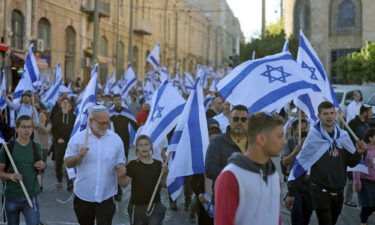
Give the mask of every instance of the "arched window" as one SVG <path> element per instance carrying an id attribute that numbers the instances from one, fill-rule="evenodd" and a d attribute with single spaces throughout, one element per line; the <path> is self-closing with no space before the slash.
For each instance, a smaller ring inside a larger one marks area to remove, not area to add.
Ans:
<path id="1" fill-rule="evenodd" d="M 356 22 L 355 19 L 355 6 L 351 0 L 344 0 L 339 6 L 339 10 L 338 27 L 341 28 L 346 28 L 355 27 Z"/>
<path id="2" fill-rule="evenodd" d="M 42 39 L 44 43 L 44 50 L 46 51 L 50 51 L 51 49 L 51 26 L 49 21 L 45 18 L 41 18 L 38 23 L 38 39 Z"/>
<path id="3" fill-rule="evenodd" d="M 124 49 L 124 44 L 121 42 L 119 42 L 118 45 L 118 51 L 117 62 L 118 66 L 117 77 L 119 77 L 123 75 L 125 71 L 124 53 L 125 47 Z"/>
<path id="4" fill-rule="evenodd" d="M 296 3 L 294 10 L 294 33 L 297 37 L 299 34 L 300 29 L 302 29 L 302 30 L 306 36 L 310 36 L 311 32 L 311 18 L 310 1 L 308 0 L 297 0 Z"/>
<path id="5" fill-rule="evenodd" d="M 75 62 L 76 42 L 76 32 L 73 27 L 70 26 L 66 28 L 65 33 L 65 79 L 72 80 L 74 80 L 75 76 L 74 70 L 75 66 Z"/>
<path id="6" fill-rule="evenodd" d="M 99 62 L 99 72 L 100 82 L 103 83 L 104 83 L 108 75 L 108 63 L 106 62 Z M 102 36 L 99 41 L 99 55 L 101 56 L 105 56 L 105 58 L 108 54 L 108 42 L 106 37 Z"/>
<path id="7" fill-rule="evenodd" d="M 11 43 L 14 48 L 22 50 L 24 47 L 24 28 L 25 30 L 24 23 L 24 18 L 23 14 L 19 11 L 17 10 L 13 10 L 12 15 L 12 32 L 13 34 Z"/>

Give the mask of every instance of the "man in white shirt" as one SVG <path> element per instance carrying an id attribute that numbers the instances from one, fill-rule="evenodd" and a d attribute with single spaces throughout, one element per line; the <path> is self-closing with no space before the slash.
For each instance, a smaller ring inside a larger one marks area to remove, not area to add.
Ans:
<path id="1" fill-rule="evenodd" d="M 226 133 L 226 130 L 229 125 L 230 118 L 231 114 L 231 104 L 227 101 L 225 101 L 223 105 L 223 112 L 218 115 L 217 115 L 212 118 L 218 121 L 218 122 L 222 133 Z"/>
<path id="2" fill-rule="evenodd" d="M 361 96 L 360 92 L 357 92 L 357 91 L 353 93 L 353 101 L 348 105 L 347 110 L 346 117 L 346 121 L 348 122 L 356 117 L 356 115 L 359 115 L 360 108 L 362 104 L 361 101 Z"/>
<path id="3" fill-rule="evenodd" d="M 89 128 L 87 140 L 87 146 L 84 147 L 86 130 L 82 131 L 73 136 L 70 140 L 65 155 L 65 163 L 68 168 L 76 167 L 77 171 L 74 186 L 74 210 L 79 224 L 84 225 L 94 224 L 95 220 L 97 225 L 111 224 L 113 216 L 115 212 L 115 206 L 113 198 L 118 190 L 118 183 L 123 186 L 125 181 L 126 173 L 124 147 L 121 138 L 114 132 L 108 129 L 110 121 L 108 109 L 101 105 L 98 105 L 93 107 L 89 117 Z"/>

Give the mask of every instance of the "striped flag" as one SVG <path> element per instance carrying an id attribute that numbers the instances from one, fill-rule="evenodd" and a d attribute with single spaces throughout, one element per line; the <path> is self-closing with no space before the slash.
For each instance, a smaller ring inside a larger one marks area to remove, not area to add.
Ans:
<path id="1" fill-rule="evenodd" d="M 130 61 L 128 64 L 127 70 L 124 77 L 123 82 L 123 86 L 121 92 L 121 96 L 125 99 L 131 89 L 132 88 L 136 85 L 137 81 L 134 70 L 133 70 Z"/>
<path id="2" fill-rule="evenodd" d="M 203 91 L 198 78 L 194 89 L 191 93 L 184 108 L 170 143 L 166 152 L 173 154 L 169 162 L 169 171 L 167 179 L 167 185 L 170 196 L 174 200 L 179 196 L 183 187 L 184 177 L 194 174 L 199 174 L 204 173 L 204 162 L 209 140 L 208 135 L 207 124 L 203 102 L 204 98 L 203 95 Z"/>
<path id="3" fill-rule="evenodd" d="M 61 87 L 63 83 L 63 79 L 61 69 L 61 67 L 59 63 L 56 67 L 55 72 L 54 81 L 52 85 L 49 88 L 41 97 L 43 102 L 48 105 L 52 105 L 53 106 L 56 102 L 60 93 L 60 87 Z"/>
<path id="4" fill-rule="evenodd" d="M 155 70 L 157 70 L 160 64 L 160 43 L 158 42 L 148 56 L 147 55 L 146 61 L 150 63 Z"/>
<path id="5" fill-rule="evenodd" d="M 25 61 L 24 68 L 24 72 L 23 76 L 27 76 L 30 80 L 33 87 L 33 89 L 39 89 L 39 88 L 41 85 L 39 79 L 39 72 L 36 61 L 34 56 L 33 49 L 33 44 L 31 44 L 28 51 L 28 54 Z"/>
<path id="6" fill-rule="evenodd" d="M 2 98 L 2 93 L 5 92 L 6 92 L 6 78 L 5 73 L 3 68 L 2 71 L 2 76 L 0 86 L 1 84 L 0 89 L 0 95 L 1 93 L 0 100 L 0 111 L 1 111 L 6 108 L 7 105 L 6 100 L 3 96 Z"/>

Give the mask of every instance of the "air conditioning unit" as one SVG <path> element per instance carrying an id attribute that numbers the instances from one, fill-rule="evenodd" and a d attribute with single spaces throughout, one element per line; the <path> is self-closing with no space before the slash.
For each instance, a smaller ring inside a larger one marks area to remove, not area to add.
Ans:
<path id="1" fill-rule="evenodd" d="M 36 51 L 40 52 L 44 52 L 44 40 L 42 39 L 38 39 L 36 40 L 36 44 L 35 48 L 36 46 Z"/>

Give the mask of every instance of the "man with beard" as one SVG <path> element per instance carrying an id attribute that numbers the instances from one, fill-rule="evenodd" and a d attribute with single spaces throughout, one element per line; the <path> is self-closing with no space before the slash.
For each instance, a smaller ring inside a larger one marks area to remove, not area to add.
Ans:
<path id="1" fill-rule="evenodd" d="M 248 112 L 246 107 L 242 105 L 237 105 L 232 108 L 231 114 L 230 125 L 227 127 L 226 132 L 216 137 L 211 141 L 207 150 L 206 156 L 205 165 L 206 176 L 214 181 L 216 180 L 220 173 L 227 164 L 228 159 L 234 152 L 245 153 L 248 145 L 246 131 L 247 133 Z"/>

